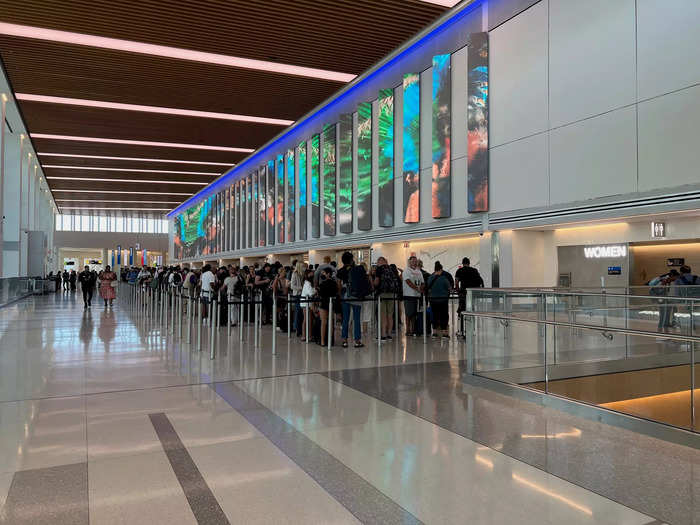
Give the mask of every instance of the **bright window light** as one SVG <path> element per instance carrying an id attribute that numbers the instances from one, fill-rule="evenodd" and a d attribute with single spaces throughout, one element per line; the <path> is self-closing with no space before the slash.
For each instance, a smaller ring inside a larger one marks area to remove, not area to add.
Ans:
<path id="1" fill-rule="evenodd" d="M 124 168 L 102 167 L 72 166 L 66 165 L 43 165 L 42 168 L 50 168 L 74 170 L 85 170 L 108 171 L 128 172 L 151 173 L 174 174 L 200 175 L 215 176 L 219 176 L 221 173 L 209 172 L 177 171 L 165 170 L 138 169 Z"/>
<path id="2" fill-rule="evenodd" d="M 89 193 L 112 194 L 127 194 L 150 195 L 158 195 L 181 196 L 188 196 L 193 194 L 191 193 L 181 193 L 159 192 L 133 191 L 104 190 L 92 190 L 70 189 L 53 189 L 52 192 L 57 193 L 57 192 L 74 193 Z"/>
<path id="3" fill-rule="evenodd" d="M 85 142 L 108 143 L 129 145 L 152 146 L 175 148 L 204 150 L 237 152 L 248 153 L 255 151 L 249 148 L 242 148 L 193 144 L 189 144 L 162 142 L 133 140 L 106 138 L 70 136 L 53 134 L 31 133 L 31 138 Z"/>
<path id="4" fill-rule="evenodd" d="M 207 182 L 187 182 L 175 181 L 153 180 L 129 179 L 115 179 L 93 178 L 71 177 L 62 177 L 50 176 L 45 178 L 49 180 L 63 180 L 82 181 L 105 182 L 114 182 L 137 183 L 160 184 L 194 185 L 207 186 Z"/>
<path id="5" fill-rule="evenodd" d="M 291 125 L 294 121 L 290 120 L 214 112 L 162 107 L 121 103 L 62 97 L 21 93 L 16 93 L 15 97 L 19 100 L 88 107 L 152 113 L 225 120 L 285 126 Z"/>
<path id="6" fill-rule="evenodd" d="M 69 154 L 63 153 L 45 153 L 37 153 L 38 156 L 63 157 L 74 158 L 84 158 L 110 160 L 118 160 L 131 161 L 148 162 L 171 163 L 220 166 L 228 167 L 235 166 L 235 164 L 215 162 L 179 160 L 132 157 L 104 156 L 94 155 Z"/>
<path id="7" fill-rule="evenodd" d="M 255 70 L 335 81 L 345 83 L 354 79 L 355 75 L 333 71 L 245 58 L 139 42 L 29 26 L 9 23 L 0 23 L 0 34 L 25 38 L 35 39 L 79 45 L 185 60 Z"/>

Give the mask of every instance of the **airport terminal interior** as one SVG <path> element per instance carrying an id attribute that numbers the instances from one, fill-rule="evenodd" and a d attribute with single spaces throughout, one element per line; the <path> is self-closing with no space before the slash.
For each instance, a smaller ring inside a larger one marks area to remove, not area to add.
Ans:
<path id="1" fill-rule="evenodd" d="M 25 0 L 0 3 L 0 523 L 30 525 L 145 524 L 519 524 L 700 525 L 700 38 L 700 3 L 696 0 L 251 0 L 171 2 Z"/>

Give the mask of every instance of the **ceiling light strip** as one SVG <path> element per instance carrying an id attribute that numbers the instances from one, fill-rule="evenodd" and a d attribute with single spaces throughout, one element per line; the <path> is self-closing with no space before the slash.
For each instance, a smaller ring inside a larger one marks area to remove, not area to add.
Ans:
<path id="1" fill-rule="evenodd" d="M 85 142 L 105 143 L 144 146 L 150 146 L 176 148 L 204 150 L 249 153 L 255 151 L 250 148 L 242 148 L 178 143 L 118 139 L 108 138 L 88 137 L 35 133 L 30 133 L 31 137 L 37 139 L 46 139 Z"/>
<path id="2" fill-rule="evenodd" d="M 74 207 L 58 206 L 63 210 L 102 210 L 125 211 L 158 211 L 165 212 L 170 210 L 166 208 L 139 208 L 135 207 L 131 208 L 115 207 L 94 207 L 90 206 L 78 207 Z"/>
<path id="3" fill-rule="evenodd" d="M 192 182 L 174 181 L 152 180 L 128 179 L 91 178 L 81 177 L 69 177 L 49 176 L 45 179 L 52 180 L 86 181 L 101 182 L 112 182 L 135 183 L 162 184 L 192 185 L 206 186 L 207 182 Z"/>
<path id="4" fill-rule="evenodd" d="M 230 167 L 235 166 L 235 164 L 228 163 L 201 161 L 177 160 L 134 157 L 104 156 L 61 153 L 57 153 L 39 152 L 37 156 L 54 157 L 79 158 L 110 160 L 147 162 L 168 163 L 174 163 L 200 165 L 206 165 Z"/>
<path id="5" fill-rule="evenodd" d="M 83 202 L 90 203 L 111 203 L 134 204 L 155 204 L 170 205 L 179 204 L 179 202 L 157 201 L 143 200 L 145 201 L 137 200 L 105 200 L 97 199 L 99 200 L 91 199 L 57 199 L 56 202 L 66 202 L 79 203 Z"/>
<path id="6" fill-rule="evenodd" d="M 63 97 L 21 93 L 16 93 L 15 96 L 18 100 L 96 108 L 121 110 L 181 116 L 224 120 L 262 124 L 286 126 L 291 125 L 295 121 L 282 119 L 213 112 L 143 105 L 121 103 Z"/>
<path id="7" fill-rule="evenodd" d="M 66 193 L 85 193 L 108 194 L 128 194 L 151 195 L 183 196 L 188 196 L 193 194 L 191 193 L 182 193 L 160 192 L 134 191 L 105 190 L 92 190 L 70 189 L 52 189 L 53 194 L 59 192 Z"/>
<path id="8" fill-rule="evenodd" d="M 19 37 L 115 50 L 148 55 L 248 69 L 264 71 L 273 73 L 321 79 L 345 83 L 354 79 L 356 75 L 320 69 L 239 57 L 139 42 L 44 28 L 1 22 L 0 27 L 0 34 Z"/>
<path id="9" fill-rule="evenodd" d="M 138 169 L 124 168 L 102 167 L 73 166 L 63 165 L 48 165 L 42 164 L 43 169 L 50 168 L 56 169 L 79 170 L 113 171 L 122 172 L 156 173 L 167 174 L 203 175 L 216 177 L 220 175 L 219 173 L 209 172 L 178 171 L 164 170 Z"/>

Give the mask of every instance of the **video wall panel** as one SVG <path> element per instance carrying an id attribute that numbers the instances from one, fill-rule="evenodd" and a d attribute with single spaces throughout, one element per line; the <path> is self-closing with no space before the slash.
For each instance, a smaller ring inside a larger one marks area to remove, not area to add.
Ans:
<path id="1" fill-rule="evenodd" d="M 329 124 L 324 126 L 323 133 L 322 160 L 323 158 L 323 215 L 324 235 L 333 237 L 336 233 L 336 169 L 337 165 L 336 160 L 336 124 Z"/>
<path id="2" fill-rule="evenodd" d="M 285 226 L 284 222 L 285 204 L 285 170 L 284 155 L 278 155 L 276 160 L 277 164 L 276 176 L 276 215 L 275 222 L 277 226 L 277 238 L 279 243 L 281 244 L 285 242 Z"/>
<path id="3" fill-rule="evenodd" d="M 468 49 L 468 117 L 467 121 L 468 143 L 468 199 L 468 213 L 485 212 L 489 210 L 489 155 L 488 151 L 489 139 L 488 125 L 489 119 L 489 99 L 488 95 L 489 77 L 488 59 L 489 53 L 488 32 L 470 34 L 471 45 Z"/>
<path id="4" fill-rule="evenodd" d="M 451 168 L 450 164 L 451 156 L 451 54 L 433 56 L 432 67 L 432 168 L 432 218 L 446 218 L 451 216 Z"/>
<path id="5" fill-rule="evenodd" d="M 357 154 L 357 213 L 358 229 L 364 231 L 371 230 L 372 226 L 372 106 L 371 102 L 363 102 L 358 105 Z"/>
<path id="6" fill-rule="evenodd" d="M 405 223 L 416 223 L 420 221 L 420 73 L 408 73 L 403 76 L 403 168 L 403 215 Z"/>
<path id="7" fill-rule="evenodd" d="M 232 243 L 231 250 L 240 250 L 239 241 L 239 232 L 241 228 L 239 211 L 240 209 L 239 186 L 239 181 L 237 181 L 233 184 L 232 191 L 232 196 L 233 200 L 232 207 L 232 214 L 233 218 L 232 223 Z"/>
<path id="8" fill-rule="evenodd" d="M 286 223 L 287 235 L 287 242 L 295 242 L 295 227 L 296 223 L 295 210 L 296 188 L 295 179 L 295 162 L 294 149 L 287 150 L 286 159 L 286 170 L 287 192 L 287 219 Z"/>
<path id="9" fill-rule="evenodd" d="M 248 219 L 247 210 L 248 200 L 247 196 L 248 192 L 248 181 L 246 177 L 240 181 L 239 200 L 239 204 L 240 208 L 239 212 L 241 228 L 240 237 L 240 249 L 245 249 L 248 247 L 247 238 L 248 232 L 250 228 Z"/>
<path id="10" fill-rule="evenodd" d="M 266 191 L 266 207 L 267 229 L 267 245 L 275 245 L 275 182 L 276 178 L 275 171 L 276 166 L 274 159 L 267 162 L 267 170 L 266 174 L 267 178 Z"/>
<path id="11" fill-rule="evenodd" d="M 394 94 L 393 89 L 383 89 L 379 91 L 378 106 L 378 211 L 379 215 L 378 222 L 381 227 L 391 227 L 394 223 Z"/>
<path id="12" fill-rule="evenodd" d="M 258 215 L 259 221 L 258 242 L 258 246 L 265 246 L 266 244 L 267 223 L 266 204 L 267 193 L 266 189 L 267 185 L 267 170 L 265 166 L 262 166 L 258 171 Z"/>
<path id="13" fill-rule="evenodd" d="M 353 153 L 352 149 L 353 129 L 353 118 L 352 114 L 341 114 L 339 121 L 339 135 L 338 139 L 339 161 L 338 213 L 339 231 L 342 233 L 352 233 L 353 229 Z"/>
<path id="14" fill-rule="evenodd" d="M 311 156 L 310 160 L 311 178 L 311 200 L 312 238 L 320 238 L 320 135 L 316 134 L 311 137 Z"/>
<path id="15" fill-rule="evenodd" d="M 249 225 L 248 230 L 248 235 L 247 248 L 254 248 L 257 244 L 257 223 L 258 225 L 257 216 L 257 186 L 256 182 L 257 174 L 250 174 L 248 180 L 248 193 L 247 212 Z"/>
<path id="16" fill-rule="evenodd" d="M 299 240 L 307 240 L 307 170 L 307 143 L 304 141 L 298 145 L 298 171 L 299 193 Z"/>

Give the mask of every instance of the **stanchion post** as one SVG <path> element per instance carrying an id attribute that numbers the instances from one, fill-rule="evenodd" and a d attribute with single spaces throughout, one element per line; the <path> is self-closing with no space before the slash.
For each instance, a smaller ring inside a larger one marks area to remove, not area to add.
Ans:
<path id="1" fill-rule="evenodd" d="M 257 348 L 258 346 L 258 325 L 259 315 L 258 306 L 256 298 L 257 298 L 257 294 L 253 294 L 253 299 L 252 304 L 253 302 L 254 322 L 254 347 Z"/>
<path id="2" fill-rule="evenodd" d="M 288 339 L 292 338 L 291 337 L 291 325 L 292 327 L 291 318 L 291 294 L 287 294 L 287 331 Z"/>
<path id="3" fill-rule="evenodd" d="M 177 332 L 180 343 L 182 339 L 182 319 L 183 313 L 182 306 L 183 308 L 182 293 L 179 289 L 177 294 L 178 308 L 178 313 L 177 317 L 178 321 L 177 326 L 178 324 Z"/>
<path id="4" fill-rule="evenodd" d="M 232 316 L 232 307 L 231 302 L 232 304 L 231 296 L 230 296 L 227 291 L 225 295 L 226 296 L 227 306 L 227 335 L 230 339 L 231 334 Z"/>
<path id="5" fill-rule="evenodd" d="M 305 309 L 306 310 L 305 319 L 306 342 L 308 345 L 309 341 L 310 331 L 309 325 L 311 320 L 310 317 L 309 298 L 307 296 L 306 300 L 306 304 Z"/>
<path id="6" fill-rule="evenodd" d="M 202 311 L 205 306 L 202 302 L 202 296 L 197 297 L 195 302 L 197 306 L 197 313 L 198 317 L 197 328 L 197 350 L 200 351 L 202 350 L 202 327 L 203 329 L 202 322 Z"/>
<path id="7" fill-rule="evenodd" d="M 190 344 L 192 343 L 192 337 L 191 339 L 192 331 L 192 323 L 194 311 L 193 302 L 191 296 L 189 295 L 185 297 L 188 303 L 187 312 L 188 317 L 187 332 L 187 343 Z"/>
<path id="8" fill-rule="evenodd" d="M 381 346 L 381 342 L 382 338 L 381 329 L 382 324 L 381 321 L 381 296 L 377 294 L 377 338 L 378 346 Z"/>
<path id="9" fill-rule="evenodd" d="M 243 341 L 243 334 L 244 314 L 244 306 L 243 301 L 244 295 L 242 294 L 240 295 L 239 314 L 239 341 Z"/>
<path id="10" fill-rule="evenodd" d="M 333 302 L 332 298 L 329 298 L 328 320 L 327 341 L 327 348 L 330 352 L 331 348 L 331 344 L 334 325 L 333 322 Z"/>
<path id="11" fill-rule="evenodd" d="M 400 303 L 398 295 L 395 292 L 394 297 L 394 305 L 395 309 L 394 316 L 394 331 L 396 335 L 397 339 L 398 338 L 400 334 L 399 327 L 399 309 Z"/>
<path id="12" fill-rule="evenodd" d="M 214 297 L 210 297 L 209 309 L 210 337 L 210 359 L 214 359 L 215 347 L 215 319 L 213 318 L 216 314 L 216 308 L 215 306 L 216 300 Z"/>
<path id="13" fill-rule="evenodd" d="M 422 313 L 423 325 L 423 342 L 427 344 L 427 308 L 426 295 L 422 293 L 422 305 L 423 309 Z"/>
<path id="14" fill-rule="evenodd" d="M 277 294 L 273 292 L 273 300 L 272 323 L 272 355 L 275 356 L 276 354 L 276 340 L 277 318 Z"/>

